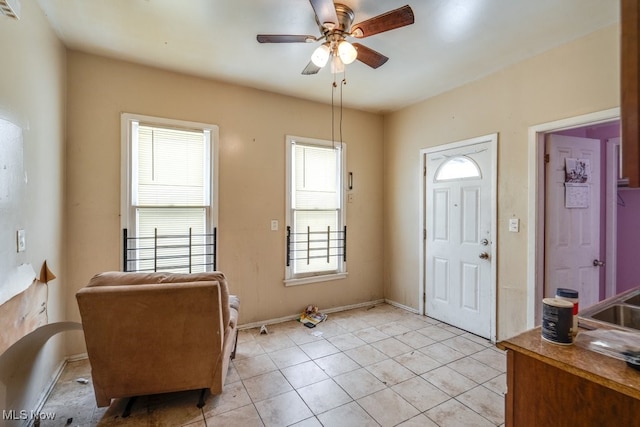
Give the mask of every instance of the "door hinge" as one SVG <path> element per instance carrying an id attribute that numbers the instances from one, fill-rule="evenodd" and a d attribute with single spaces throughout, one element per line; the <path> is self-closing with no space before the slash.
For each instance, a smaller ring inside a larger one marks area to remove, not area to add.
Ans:
<path id="1" fill-rule="evenodd" d="M 427 170 L 426 165 L 423 167 L 423 176 L 426 177 Z"/>
<path id="2" fill-rule="evenodd" d="M 423 229 L 423 240 L 426 240 L 427 238 L 427 233 L 426 229 Z"/>
<path id="3" fill-rule="evenodd" d="M 549 154 L 545 154 L 544 157 L 544 161 L 545 163 L 549 163 L 550 161 L 550 156 Z"/>

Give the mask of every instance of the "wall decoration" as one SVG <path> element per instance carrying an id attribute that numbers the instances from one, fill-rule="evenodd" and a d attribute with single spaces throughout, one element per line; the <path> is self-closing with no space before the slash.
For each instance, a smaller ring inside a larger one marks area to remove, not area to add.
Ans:
<path id="1" fill-rule="evenodd" d="M 588 208 L 590 195 L 589 188 L 589 184 L 576 183 L 572 183 L 568 182 L 570 183 L 565 183 L 565 208 Z"/>
<path id="2" fill-rule="evenodd" d="M 590 159 L 565 158 L 565 183 L 586 183 L 590 181 L 591 172 L 590 163 Z"/>
<path id="3" fill-rule="evenodd" d="M 590 186 L 589 182 L 591 177 L 590 159 L 565 158 L 565 208 L 589 208 L 590 192 Z"/>

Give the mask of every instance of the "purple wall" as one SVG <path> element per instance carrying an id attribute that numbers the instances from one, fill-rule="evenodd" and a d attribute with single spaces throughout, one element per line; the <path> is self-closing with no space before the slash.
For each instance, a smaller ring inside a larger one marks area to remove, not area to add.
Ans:
<path id="1" fill-rule="evenodd" d="M 617 292 L 619 293 L 640 285 L 640 189 L 619 189 L 617 233 Z"/>

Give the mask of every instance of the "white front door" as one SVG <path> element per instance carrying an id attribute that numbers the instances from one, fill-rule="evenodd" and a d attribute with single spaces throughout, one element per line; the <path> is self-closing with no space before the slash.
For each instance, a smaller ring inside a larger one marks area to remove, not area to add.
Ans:
<path id="1" fill-rule="evenodd" d="M 601 169 L 600 140 L 550 134 L 546 140 L 546 154 L 549 160 L 546 167 L 545 234 L 545 297 L 554 296 L 558 287 L 578 290 L 581 309 L 597 303 L 600 299 L 600 269 L 605 266 L 601 262 L 600 215 Z M 575 179 L 580 173 L 574 169 L 585 169 L 586 179 Z M 571 180 L 584 182 L 566 182 Z"/>
<path id="2" fill-rule="evenodd" d="M 426 156 L 425 193 L 426 232 L 425 265 L 426 315 L 489 339 L 495 339 L 495 270 L 492 266 L 495 253 L 494 247 L 495 199 L 495 157 L 494 153 L 497 135 L 460 142 L 440 151 L 429 151 Z"/>

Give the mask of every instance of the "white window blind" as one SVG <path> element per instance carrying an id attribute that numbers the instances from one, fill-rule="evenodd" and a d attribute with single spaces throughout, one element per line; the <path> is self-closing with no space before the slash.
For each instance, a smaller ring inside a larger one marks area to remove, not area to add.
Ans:
<path id="1" fill-rule="evenodd" d="M 339 200 L 340 192 L 338 186 L 338 182 L 340 166 L 338 152 L 331 147 L 321 147 L 297 144 L 293 147 L 295 151 L 295 181 L 294 208 L 298 210 L 303 209 L 337 209 L 340 205 Z"/>
<path id="2" fill-rule="evenodd" d="M 208 181 L 207 154 L 208 136 L 204 131 L 198 131 L 171 129 L 162 128 L 139 124 L 137 128 L 137 175 L 136 190 L 134 194 L 134 204 L 140 206 L 203 206 L 208 204 Z"/>

